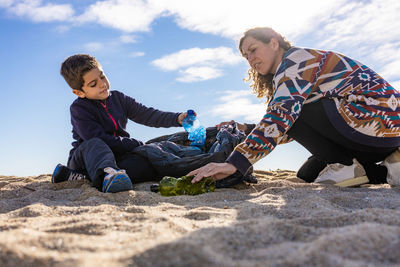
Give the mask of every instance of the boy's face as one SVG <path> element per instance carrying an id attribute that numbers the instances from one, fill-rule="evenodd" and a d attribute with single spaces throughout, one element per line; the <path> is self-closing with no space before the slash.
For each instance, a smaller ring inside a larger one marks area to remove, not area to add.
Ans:
<path id="1" fill-rule="evenodd" d="M 85 98 L 96 100 L 105 100 L 109 95 L 109 82 L 102 69 L 100 68 L 94 68 L 86 73 L 83 77 L 84 85 L 83 83 L 82 91 L 74 89 L 72 92 L 81 98 Z"/>

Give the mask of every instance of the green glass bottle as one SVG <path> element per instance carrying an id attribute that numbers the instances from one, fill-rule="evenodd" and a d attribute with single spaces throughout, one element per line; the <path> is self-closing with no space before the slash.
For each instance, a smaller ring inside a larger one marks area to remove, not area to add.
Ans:
<path id="1" fill-rule="evenodd" d="M 159 192 L 163 196 L 191 195 L 196 195 L 208 192 L 213 192 L 215 189 L 215 181 L 210 177 L 205 178 L 198 182 L 193 184 L 191 182 L 194 176 L 183 176 L 179 178 L 171 177 L 166 175 L 158 184 L 154 184 L 150 186 L 151 191 L 155 192 Z"/>

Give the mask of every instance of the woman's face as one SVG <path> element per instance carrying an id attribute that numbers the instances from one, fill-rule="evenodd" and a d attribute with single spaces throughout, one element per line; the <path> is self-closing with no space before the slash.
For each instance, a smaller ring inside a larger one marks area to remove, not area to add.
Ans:
<path id="1" fill-rule="evenodd" d="M 260 74 L 263 75 L 270 74 L 268 73 L 275 74 L 276 70 L 282 59 L 282 55 L 283 55 L 278 42 L 275 38 L 271 38 L 270 42 L 267 44 L 252 37 L 248 36 L 243 40 L 241 49 L 243 55 L 247 60 L 250 66 Z"/>

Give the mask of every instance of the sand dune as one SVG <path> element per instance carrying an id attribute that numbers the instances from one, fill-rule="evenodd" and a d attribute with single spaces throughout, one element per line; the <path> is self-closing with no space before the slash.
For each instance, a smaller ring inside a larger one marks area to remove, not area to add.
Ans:
<path id="1" fill-rule="evenodd" d="M 371 185 L 358 188 L 342 188 L 305 183 L 295 177 L 295 172 L 278 170 L 269 172 L 256 171 L 259 183 L 255 185 L 242 185 L 232 189 L 219 189 L 214 192 L 196 196 L 163 197 L 149 191 L 150 182 L 136 185 L 135 190 L 114 194 L 104 194 L 91 187 L 86 181 L 56 184 L 51 184 L 49 174 L 36 177 L 0 177 L 0 266 L 400 266 L 400 189 L 384 185 Z"/>

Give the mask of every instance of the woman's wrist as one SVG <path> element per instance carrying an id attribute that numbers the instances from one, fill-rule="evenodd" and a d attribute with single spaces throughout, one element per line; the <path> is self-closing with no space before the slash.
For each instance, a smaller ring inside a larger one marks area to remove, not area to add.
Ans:
<path id="1" fill-rule="evenodd" d="M 244 175 L 245 175 L 247 171 L 252 165 L 245 156 L 244 156 L 239 152 L 234 150 L 230 155 L 225 162 L 231 164 L 237 170 Z"/>
<path id="2" fill-rule="evenodd" d="M 226 165 L 228 170 L 228 173 L 231 174 L 235 173 L 237 170 L 237 169 L 233 164 L 229 162 L 225 162 Z"/>

